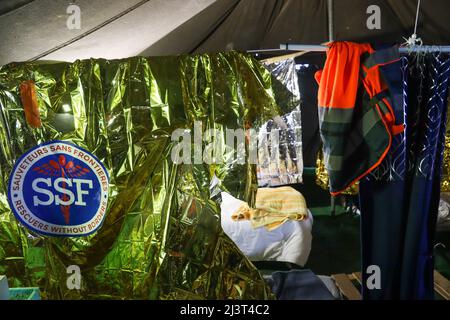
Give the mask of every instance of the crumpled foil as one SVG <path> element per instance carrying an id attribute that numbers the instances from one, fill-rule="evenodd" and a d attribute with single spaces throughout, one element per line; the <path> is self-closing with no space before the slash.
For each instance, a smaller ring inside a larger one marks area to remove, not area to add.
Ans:
<path id="1" fill-rule="evenodd" d="M 262 125 L 258 132 L 258 159 L 257 174 L 259 186 L 274 186 L 298 183 L 302 183 L 303 166 L 302 145 L 302 136 L 300 103 L 301 101 L 299 85 L 294 58 L 289 58 L 284 60 L 264 64 L 266 68 L 270 71 L 273 77 L 272 81 L 274 93 L 277 105 L 284 111 L 290 111 L 282 116 L 270 120 Z"/>
<path id="2" fill-rule="evenodd" d="M 257 186 L 255 164 L 231 162 L 220 164 L 174 164 L 170 158 L 172 147 L 171 134 L 177 127 L 192 130 L 194 121 L 202 121 L 202 129 L 244 128 L 249 125 L 256 128 L 279 113 L 273 96 L 270 73 L 254 59 L 245 54 L 232 52 L 205 55 L 161 57 L 136 57 L 119 60 L 90 59 L 72 63 L 58 62 L 13 63 L 0 68 L 0 272 L 7 275 L 10 287 L 39 286 L 44 299 L 265 299 L 273 296 L 255 267 L 237 248 L 220 228 L 220 206 L 210 198 L 209 185 L 214 174 L 220 179 L 222 188 L 234 196 L 252 203 Z M 110 176 L 110 190 L 107 214 L 102 227 L 91 236 L 76 238 L 55 238 L 37 235 L 20 225 L 11 212 L 7 202 L 7 186 L 9 175 L 16 160 L 32 146 L 54 139 L 72 142 L 94 154 L 106 167 Z M 26 122 L 18 91 L 21 82 L 32 79 L 36 84 L 42 127 L 32 129 Z M 82 274 L 81 289 L 70 289 L 67 285 L 67 266 L 78 265 Z"/>
<path id="3" fill-rule="evenodd" d="M 441 191 L 444 192 L 450 192 L 450 100 L 448 105 L 447 120 L 447 124 L 446 131 L 445 144 L 443 160 L 443 172 L 441 186 Z"/>

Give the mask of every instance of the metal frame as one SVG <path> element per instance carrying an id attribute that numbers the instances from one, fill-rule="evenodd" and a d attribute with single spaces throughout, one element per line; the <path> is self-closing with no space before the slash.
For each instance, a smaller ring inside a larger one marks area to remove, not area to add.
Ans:
<path id="1" fill-rule="evenodd" d="M 278 50 L 293 51 L 319 52 L 325 52 L 328 47 L 324 45 L 314 45 L 292 44 L 281 44 Z M 400 53 L 419 52 L 450 52 L 450 44 L 445 46 L 424 46 L 404 47 L 400 47 L 399 50 Z"/>

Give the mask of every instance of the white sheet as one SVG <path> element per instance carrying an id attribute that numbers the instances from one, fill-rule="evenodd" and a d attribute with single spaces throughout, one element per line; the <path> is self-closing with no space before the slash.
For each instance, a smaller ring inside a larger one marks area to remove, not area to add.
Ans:
<path id="1" fill-rule="evenodd" d="M 305 265 L 308 259 L 311 248 L 312 236 L 311 232 L 313 223 L 313 217 L 308 209 L 308 218 L 302 221 L 288 221 L 276 229 L 268 232 L 265 227 L 253 229 L 250 221 L 232 221 L 231 216 L 239 207 L 242 202 L 225 192 L 222 192 L 221 217 L 221 224 L 224 231 L 236 244 L 243 253 L 252 261 L 281 261 L 294 263 L 301 266 Z"/>

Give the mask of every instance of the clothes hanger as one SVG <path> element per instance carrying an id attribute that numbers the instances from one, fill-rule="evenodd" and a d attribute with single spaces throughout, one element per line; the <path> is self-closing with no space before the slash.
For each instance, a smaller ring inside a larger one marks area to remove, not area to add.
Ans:
<path id="1" fill-rule="evenodd" d="M 418 20 L 420 9 L 421 0 L 418 0 L 413 34 L 408 38 L 402 37 L 406 41 L 400 45 L 400 48 L 404 48 L 408 51 L 406 53 L 411 57 L 413 57 L 413 62 L 415 62 L 418 69 L 421 70 L 422 63 L 425 57 L 428 52 L 434 51 L 434 46 L 430 48 L 423 45 L 423 40 L 418 36 L 417 31 Z"/>
<path id="2" fill-rule="evenodd" d="M 407 49 L 407 53 L 410 55 L 414 52 L 420 53 L 423 46 L 423 41 L 417 34 L 417 27 L 421 0 L 418 0 L 418 4 L 417 5 L 415 21 L 414 30 L 413 34 L 408 38 L 402 37 L 405 41 L 399 46 Z"/>

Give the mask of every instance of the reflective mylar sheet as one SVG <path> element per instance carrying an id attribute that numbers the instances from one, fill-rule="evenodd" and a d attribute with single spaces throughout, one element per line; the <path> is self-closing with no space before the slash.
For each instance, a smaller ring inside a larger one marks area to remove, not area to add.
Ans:
<path id="1" fill-rule="evenodd" d="M 273 77 L 273 88 L 277 104 L 282 110 L 290 111 L 282 116 L 268 121 L 259 129 L 258 136 L 258 159 L 257 174 L 259 186 L 274 186 L 298 183 L 302 182 L 303 167 L 301 126 L 300 95 L 299 85 L 294 58 L 289 58 L 281 61 L 263 64 L 270 70 Z"/>
<path id="2" fill-rule="evenodd" d="M 10 287 L 40 286 L 44 298 L 76 299 L 80 298 L 103 299 L 237 299 L 270 298 L 271 294 L 257 270 L 242 254 L 220 228 L 220 206 L 211 199 L 209 192 L 210 179 L 215 175 L 221 182 L 221 188 L 238 198 L 252 202 L 257 185 L 255 165 L 228 162 L 223 164 L 174 164 L 171 159 L 171 151 L 175 144 L 170 137 L 176 127 L 192 130 L 194 120 L 202 121 L 202 129 L 215 128 L 222 132 L 227 128 L 258 127 L 279 113 L 272 93 L 270 73 L 250 56 L 234 52 L 205 55 L 162 57 L 137 57 L 119 60 L 90 59 L 72 63 L 50 62 L 12 63 L 0 69 L 0 273 L 8 276 Z M 60 140 L 74 143 L 95 155 L 108 170 L 110 178 L 108 210 L 102 227 L 89 237 L 70 238 L 55 238 L 36 235 L 18 223 L 8 207 L 6 192 L 10 172 L 17 158 L 32 147 L 50 140 Z M 27 124 L 19 95 L 19 85 L 26 80 L 35 81 L 42 127 L 34 129 Z M 69 289 L 67 267 L 72 265 L 79 266 L 82 275 L 81 290 Z"/>

